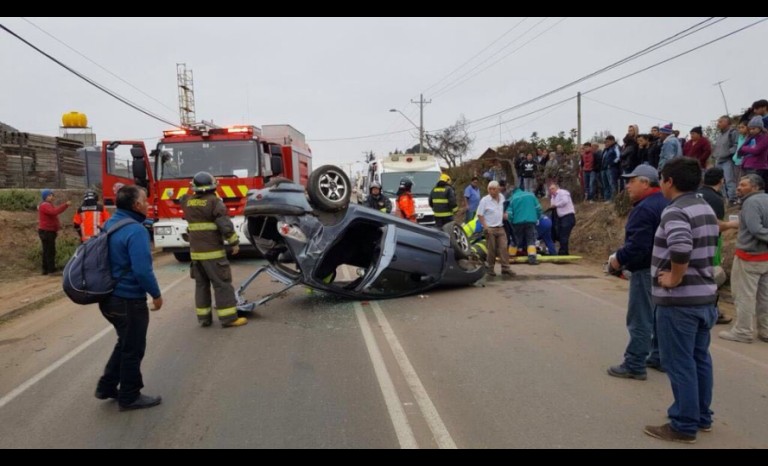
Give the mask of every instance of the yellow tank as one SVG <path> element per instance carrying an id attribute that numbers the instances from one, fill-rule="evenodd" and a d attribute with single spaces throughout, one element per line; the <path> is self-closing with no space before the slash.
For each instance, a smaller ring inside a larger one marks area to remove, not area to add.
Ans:
<path id="1" fill-rule="evenodd" d="M 83 113 L 72 111 L 62 115 L 62 126 L 69 128 L 83 128 L 87 127 L 87 116 Z"/>

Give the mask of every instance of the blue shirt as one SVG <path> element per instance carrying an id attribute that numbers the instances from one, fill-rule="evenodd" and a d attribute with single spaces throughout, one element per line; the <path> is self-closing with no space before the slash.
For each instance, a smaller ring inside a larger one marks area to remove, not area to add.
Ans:
<path id="1" fill-rule="evenodd" d="M 467 200 L 468 206 L 468 210 L 472 211 L 476 211 L 478 207 L 480 200 L 480 192 L 479 187 L 473 187 L 471 184 L 466 187 L 464 192 L 464 196 Z"/>
<path id="2" fill-rule="evenodd" d="M 109 239 L 109 257 L 112 275 L 117 281 L 113 294 L 114 296 L 127 299 L 143 299 L 148 294 L 154 298 L 159 298 L 161 294 L 158 283 L 153 271 L 151 249 L 149 233 L 142 224 L 145 217 L 136 212 L 122 209 L 117 209 L 115 213 L 105 224 L 104 228 L 109 229 L 112 225 L 125 218 L 133 218 L 137 223 L 124 226 L 111 235 Z"/>

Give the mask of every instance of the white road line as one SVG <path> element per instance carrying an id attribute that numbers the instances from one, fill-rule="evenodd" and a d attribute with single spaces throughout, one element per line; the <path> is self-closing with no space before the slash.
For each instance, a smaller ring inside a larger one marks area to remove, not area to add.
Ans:
<path id="1" fill-rule="evenodd" d="M 764 362 L 740 353 L 718 343 L 713 343 L 717 340 L 713 339 L 710 347 L 726 353 L 735 358 L 762 368 L 768 370 L 768 365 Z M 555 282 L 563 287 L 594 300 L 602 303 L 622 312 L 626 312 L 626 308 L 621 308 L 610 302 L 596 297 L 570 286 L 560 282 Z"/>
<path id="2" fill-rule="evenodd" d="M 359 302 L 354 302 L 355 311 L 371 361 L 387 407 L 388 412 L 401 448 L 404 449 L 417 449 L 419 448 L 408 420 L 389 374 L 378 346 L 373 335 L 370 325 L 364 313 L 362 306 Z"/>
<path id="3" fill-rule="evenodd" d="M 425 389 L 389 323 L 377 302 L 373 301 L 370 304 L 400 368 L 428 425 L 439 448 L 444 449 L 456 449 L 457 447 Z"/>
<path id="4" fill-rule="evenodd" d="M 17 387 L 6 395 L 0 398 L 0 409 L 33 386 L 54 371 L 86 349 L 94 343 L 112 331 L 114 327 L 110 325 L 68 353 L 64 356 L 47 367 Z M 183 280 L 189 277 L 184 275 L 160 291 L 164 294 Z"/>

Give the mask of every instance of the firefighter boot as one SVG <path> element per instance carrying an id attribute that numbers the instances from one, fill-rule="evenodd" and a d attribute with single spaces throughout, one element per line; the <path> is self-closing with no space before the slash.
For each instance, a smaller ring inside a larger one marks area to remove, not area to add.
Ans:
<path id="1" fill-rule="evenodd" d="M 245 325 L 249 322 L 248 321 L 245 317 L 238 317 L 238 318 L 230 322 L 221 324 L 223 325 L 221 326 L 225 328 L 232 327 L 236 327 Z"/>

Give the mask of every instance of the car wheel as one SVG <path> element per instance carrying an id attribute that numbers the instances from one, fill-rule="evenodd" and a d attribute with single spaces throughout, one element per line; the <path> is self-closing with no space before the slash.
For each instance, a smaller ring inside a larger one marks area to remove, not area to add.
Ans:
<path id="1" fill-rule="evenodd" d="M 455 255 L 457 260 L 461 259 L 465 259 L 469 257 L 471 253 L 471 247 L 468 238 L 459 224 L 453 221 L 444 225 L 443 230 L 450 238 L 451 247 L 454 249 Z"/>
<path id="2" fill-rule="evenodd" d="M 325 211 L 337 211 L 346 208 L 349 203 L 351 195 L 351 184 L 347 175 L 340 168 L 333 165 L 324 165 L 313 171 L 310 175 L 307 188 L 311 202 L 319 209 Z"/>
<path id="3" fill-rule="evenodd" d="M 173 254 L 177 261 L 182 262 L 190 262 L 191 260 L 191 256 L 189 252 L 174 252 Z"/>

